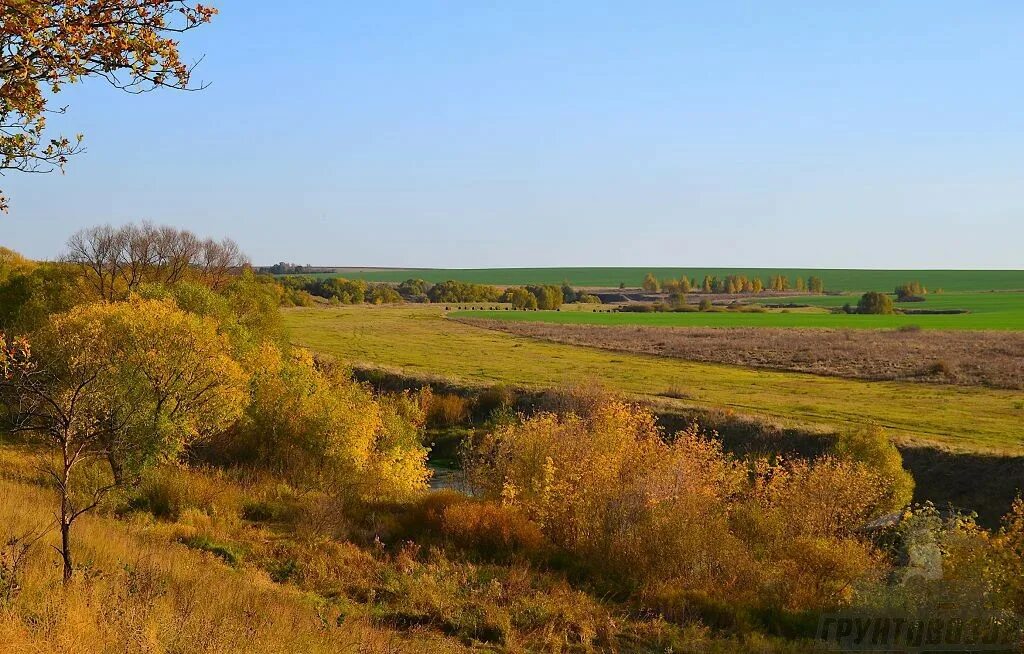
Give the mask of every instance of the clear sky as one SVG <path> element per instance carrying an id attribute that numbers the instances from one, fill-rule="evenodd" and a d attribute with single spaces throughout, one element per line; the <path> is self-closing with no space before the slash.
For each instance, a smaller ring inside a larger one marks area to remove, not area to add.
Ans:
<path id="1" fill-rule="evenodd" d="M 571 1 L 555 2 L 378 2 L 219 0 L 216 23 L 183 39 L 187 59 L 206 55 L 193 80 L 213 83 L 205 92 L 126 96 L 95 82 L 60 95 L 70 112 L 52 123 L 85 133 L 88 152 L 72 162 L 65 176 L 7 175 L 0 183 L 12 198 L 0 242 L 37 258 L 55 257 L 69 234 L 82 226 L 147 219 L 237 240 L 257 263 L 456 267 L 593 265 L 1024 268 L 1024 6 L 1019 0 L 970 3 L 941 0 L 886 2 Z"/>

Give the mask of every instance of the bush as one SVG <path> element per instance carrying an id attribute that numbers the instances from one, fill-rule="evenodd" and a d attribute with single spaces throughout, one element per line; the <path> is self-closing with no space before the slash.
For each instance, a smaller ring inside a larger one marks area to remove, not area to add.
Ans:
<path id="1" fill-rule="evenodd" d="M 421 423 L 416 403 L 406 396 L 374 396 L 370 388 L 351 379 L 347 372 L 327 362 L 316 362 L 308 352 L 295 351 L 292 356 L 285 356 L 276 347 L 264 346 L 259 357 L 260 366 L 252 376 L 251 399 L 244 419 L 220 446 L 223 450 L 220 455 L 228 463 L 250 464 L 279 475 L 297 488 L 335 488 L 357 496 L 400 497 L 424 489 L 429 475 L 425 462 L 427 453 L 420 440 Z"/>
<path id="2" fill-rule="evenodd" d="M 498 301 L 501 295 L 496 287 L 487 285 L 466 283 L 454 280 L 448 280 L 430 287 L 427 296 L 431 302 L 491 302 Z"/>
<path id="3" fill-rule="evenodd" d="M 699 311 L 704 312 L 711 310 L 713 306 L 712 301 L 708 298 L 702 298 L 699 304 Z"/>
<path id="4" fill-rule="evenodd" d="M 445 508 L 441 514 L 440 532 L 460 547 L 488 557 L 506 557 L 518 553 L 532 554 L 542 550 L 545 542 L 539 526 L 516 509 L 488 501 L 474 501 L 453 504 Z"/>
<path id="5" fill-rule="evenodd" d="M 869 291 L 862 296 L 858 303 L 857 313 L 862 314 L 889 315 L 894 313 L 894 307 L 892 298 L 885 294 L 873 291 Z"/>
<path id="6" fill-rule="evenodd" d="M 872 474 L 878 475 L 888 490 L 880 510 L 896 511 L 909 504 L 913 498 L 914 480 L 911 474 L 903 468 L 902 456 L 881 427 L 875 425 L 840 434 L 833 448 L 835 456 L 865 465 Z"/>
<path id="7" fill-rule="evenodd" d="M 898 302 L 920 302 L 925 301 L 924 295 L 929 291 L 918 281 L 912 281 L 901 285 L 895 288 L 895 293 Z"/>
<path id="8" fill-rule="evenodd" d="M 475 400 L 475 413 L 478 417 L 487 418 L 491 416 L 497 411 L 503 411 L 512 409 L 518 401 L 517 392 L 514 387 L 504 384 L 497 384 L 489 387 L 478 394 Z"/>
<path id="9" fill-rule="evenodd" d="M 211 515 L 235 515 L 239 513 L 242 501 L 238 493 L 225 492 L 231 486 L 226 483 L 224 474 L 210 470 L 202 471 L 192 471 L 174 466 L 168 465 L 148 470 L 127 500 L 127 509 L 145 511 L 160 519 L 177 520 L 187 511 L 192 510 Z"/>
<path id="10" fill-rule="evenodd" d="M 425 392 L 421 392 L 421 403 L 425 412 L 427 424 L 433 427 L 451 427 L 466 423 L 470 417 L 470 402 L 465 397 L 450 393 L 434 393 L 426 389 Z"/>
<path id="11" fill-rule="evenodd" d="M 413 512 L 414 522 L 410 527 L 411 533 L 421 533 L 428 530 L 436 533 L 455 546 L 487 558 L 506 559 L 514 555 L 534 555 L 544 551 L 546 542 L 539 526 L 517 510 L 491 501 L 481 501 L 453 491 L 438 491 L 426 495 Z"/>
<path id="12" fill-rule="evenodd" d="M 795 461 L 744 465 L 723 452 L 721 445 L 693 426 L 667 438 L 649 411 L 614 398 L 598 400 L 584 396 L 577 411 L 540 414 L 498 427 L 481 441 L 466 462 L 469 479 L 481 496 L 517 509 L 539 525 L 545 537 L 588 563 L 592 571 L 618 588 L 636 588 L 645 592 L 666 586 L 744 605 L 797 610 L 828 607 L 849 600 L 852 585 L 878 570 L 871 545 L 859 538 L 858 528 L 893 504 L 885 476 L 856 461 L 832 456 L 815 463 Z"/>

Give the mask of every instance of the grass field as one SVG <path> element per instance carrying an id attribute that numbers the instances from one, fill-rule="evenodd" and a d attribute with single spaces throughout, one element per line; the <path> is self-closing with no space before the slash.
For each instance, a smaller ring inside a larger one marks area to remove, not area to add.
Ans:
<path id="1" fill-rule="evenodd" d="M 1024 392 L 895 382 L 871 382 L 698 363 L 544 342 L 479 328 L 445 319 L 441 308 L 429 306 L 383 307 L 356 306 L 333 309 L 294 309 L 283 312 L 293 342 L 346 361 L 395 368 L 414 375 L 438 375 L 475 386 L 503 382 L 535 388 L 576 381 L 596 381 L 640 397 L 685 393 L 688 399 L 674 401 L 680 406 L 719 407 L 776 419 L 788 424 L 817 425 L 828 428 L 874 421 L 890 429 L 903 442 L 929 443 L 966 451 L 1024 452 Z"/>
<path id="2" fill-rule="evenodd" d="M 793 269 L 745 268 L 661 268 L 567 267 L 561 268 L 430 269 L 392 269 L 352 268 L 339 273 L 321 274 L 316 276 L 339 276 L 382 282 L 398 282 L 411 278 L 419 278 L 435 283 L 451 279 L 468 282 L 499 285 L 556 284 L 566 281 L 578 287 L 617 287 L 621 282 L 630 287 L 639 287 L 646 273 L 651 272 L 661 279 L 678 278 L 684 274 L 701 279 L 706 275 L 724 277 L 733 273 L 762 278 L 766 283 L 772 275 L 781 274 L 793 280 L 798 277 L 819 276 L 824 282 L 826 289 L 836 291 L 892 290 L 895 286 L 915 279 L 929 288 L 950 291 L 1024 290 L 1024 270 L 1003 271 L 900 270 Z"/>
<path id="3" fill-rule="evenodd" d="M 521 312 L 509 311 L 471 311 L 455 312 L 453 316 L 571 324 L 701 327 L 746 327 L 897 328 L 910 325 L 931 329 L 996 330 L 1024 330 L 1024 293 L 948 293 L 929 296 L 925 302 L 896 305 L 906 309 L 967 309 L 969 314 L 939 315 L 864 315 L 832 314 L 822 310 L 771 310 L 765 313 L 720 312 L 660 313 L 593 313 L 593 306 L 566 306 L 560 311 Z M 857 304 L 857 296 L 805 296 L 790 298 L 771 298 L 772 303 L 792 302 L 823 307 L 841 306 L 846 303 Z"/>

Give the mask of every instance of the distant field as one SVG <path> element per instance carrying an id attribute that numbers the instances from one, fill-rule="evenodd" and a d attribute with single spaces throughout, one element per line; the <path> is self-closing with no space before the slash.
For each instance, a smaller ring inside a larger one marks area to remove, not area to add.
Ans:
<path id="1" fill-rule="evenodd" d="M 444 318 L 441 307 L 421 306 L 316 308 L 284 310 L 285 321 L 294 343 L 353 362 L 399 369 L 408 374 L 444 376 L 473 386 L 505 382 L 534 388 L 581 380 L 598 381 L 628 393 L 662 399 L 682 406 L 718 407 L 792 423 L 832 428 L 873 421 L 888 428 L 904 442 L 930 443 L 968 451 L 1024 452 L 1024 392 L 901 382 L 871 382 L 703 363 L 539 341 L 475 327 Z M 667 400 L 666 395 L 686 394 L 686 400 Z"/>
<path id="2" fill-rule="evenodd" d="M 925 302 L 898 304 L 901 309 L 967 309 L 969 314 L 943 315 L 861 315 L 833 314 L 816 309 L 771 310 L 765 313 L 719 312 L 663 313 L 594 313 L 591 306 L 578 307 L 568 304 L 560 311 L 521 312 L 517 311 L 464 311 L 452 313 L 456 317 L 471 317 L 515 321 L 530 321 L 563 324 L 580 324 L 628 326 L 693 327 L 892 328 L 914 325 L 929 329 L 996 330 L 1024 330 L 1024 293 L 958 293 L 930 294 Z M 846 303 L 856 304 L 857 296 L 801 296 L 792 298 L 770 298 L 771 303 L 797 303 L 824 307 L 841 306 Z"/>
<path id="3" fill-rule="evenodd" d="M 389 269 L 351 268 L 342 272 L 316 275 L 322 277 L 340 276 L 383 282 L 399 282 L 409 278 L 419 278 L 435 283 L 451 279 L 468 282 L 498 285 L 553 284 L 567 281 L 575 286 L 590 287 L 617 287 L 622 282 L 628 287 L 639 287 L 646 273 L 651 271 L 660 279 L 680 277 L 684 274 L 701 279 L 706 275 L 722 277 L 732 274 L 761 277 L 766 283 L 772 275 L 786 275 L 790 280 L 815 275 L 823 279 L 827 291 L 891 290 L 899 284 L 916 280 L 931 289 L 941 288 L 947 291 L 1024 290 L 1024 270 L 999 271 L 902 270 L 793 269 L 745 268 L 663 268 L 567 267 L 561 268 L 430 269 Z"/>

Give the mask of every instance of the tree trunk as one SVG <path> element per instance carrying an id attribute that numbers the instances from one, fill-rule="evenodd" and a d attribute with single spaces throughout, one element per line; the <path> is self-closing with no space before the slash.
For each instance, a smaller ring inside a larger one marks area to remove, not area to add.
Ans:
<path id="1" fill-rule="evenodd" d="M 70 507 L 66 490 L 61 495 L 61 514 L 60 518 L 61 530 L 61 548 L 60 552 L 63 560 L 63 584 L 68 584 L 72 577 L 73 573 L 73 566 L 71 550 L 71 541 L 70 534 L 71 524 Z"/>
<path id="2" fill-rule="evenodd" d="M 124 478 L 123 467 L 120 461 L 112 449 L 108 449 L 107 458 L 111 471 L 112 476 L 115 482 L 119 485 L 123 483 L 123 476 Z"/>
<path id="3" fill-rule="evenodd" d="M 61 554 L 63 562 L 63 583 L 67 586 L 73 575 L 73 569 L 70 532 L 74 509 L 71 504 L 69 495 L 71 472 L 73 462 L 69 457 L 68 439 L 65 434 L 62 444 L 64 467 L 62 483 L 59 488 L 61 497 L 60 516 L 61 536 Z"/>

